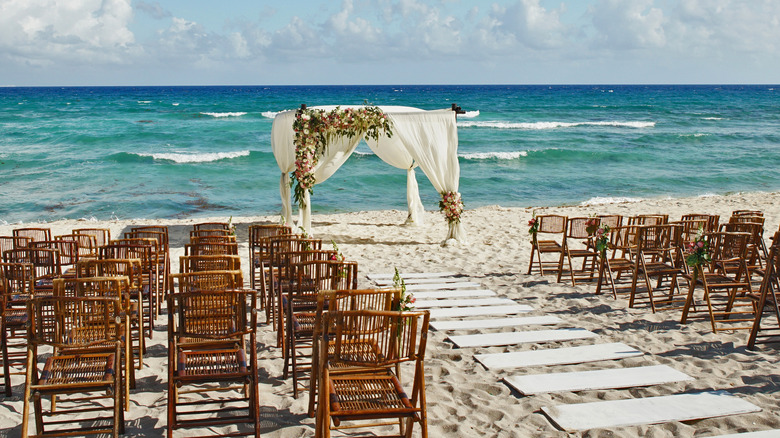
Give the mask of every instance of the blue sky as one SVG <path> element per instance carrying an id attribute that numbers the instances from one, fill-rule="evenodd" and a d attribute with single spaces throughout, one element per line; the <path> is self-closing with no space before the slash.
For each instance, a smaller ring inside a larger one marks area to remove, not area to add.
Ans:
<path id="1" fill-rule="evenodd" d="M 300 1 L 286 0 L 0 0 L 0 85 L 277 85 L 300 84 L 469 84 L 780 83 L 780 0 L 371 0 Z"/>

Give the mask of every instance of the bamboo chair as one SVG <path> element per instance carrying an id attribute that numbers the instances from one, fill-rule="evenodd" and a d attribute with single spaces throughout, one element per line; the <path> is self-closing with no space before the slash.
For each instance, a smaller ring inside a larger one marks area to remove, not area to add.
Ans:
<path id="1" fill-rule="evenodd" d="M 757 344 L 780 344 L 780 301 L 778 301 L 778 292 L 780 288 L 780 230 L 773 237 L 766 266 L 762 273 L 762 281 L 756 297 L 756 311 L 748 341 L 748 349 L 754 350 Z"/>
<path id="2" fill-rule="evenodd" d="M 600 294 L 605 281 L 609 286 L 612 292 L 613 298 L 617 299 L 618 293 L 624 291 L 630 294 L 632 275 L 624 277 L 623 274 L 633 272 L 635 263 L 637 226 L 626 226 L 614 227 L 610 229 L 609 246 L 605 260 L 600 268 L 599 279 L 596 290 L 596 294 Z M 628 284 L 623 284 L 619 283 L 623 278 L 628 278 Z"/>
<path id="3" fill-rule="evenodd" d="M 735 221 L 727 224 L 723 224 L 719 227 L 721 232 L 738 233 L 746 233 L 750 235 L 748 242 L 748 247 L 745 256 L 748 269 L 752 279 L 754 271 L 764 268 L 766 260 L 763 238 L 763 224 L 752 222 L 745 222 Z M 744 218 L 749 216 L 740 216 Z"/>
<path id="4" fill-rule="evenodd" d="M 636 245 L 636 251 L 633 270 L 629 307 L 633 308 L 637 301 L 637 297 L 640 291 L 638 287 L 640 278 L 644 281 L 644 290 L 647 294 L 651 309 L 654 314 L 659 305 L 666 305 L 671 307 L 678 304 L 682 308 L 684 297 L 679 296 L 678 276 L 684 274 L 684 270 L 674 264 L 679 250 L 675 243 L 680 239 L 672 233 L 680 228 L 668 225 L 657 225 L 641 226 L 637 228 Z M 664 280 L 668 281 L 668 289 L 660 300 L 655 296 L 656 291 L 664 289 Z M 655 286 L 651 280 L 655 278 Z"/>
<path id="5" fill-rule="evenodd" d="M 629 216 L 627 225 L 663 225 L 668 223 L 668 214 L 642 214 L 630 217 Z"/>
<path id="6" fill-rule="evenodd" d="M 130 314 L 131 332 L 133 336 L 133 341 L 137 341 L 140 348 L 138 356 L 139 360 L 137 367 L 141 370 L 143 363 L 143 356 L 146 352 L 146 343 L 144 338 L 152 339 L 154 322 L 151 318 L 152 311 L 149 301 L 143 299 L 143 284 L 141 274 L 141 261 L 137 259 L 102 259 L 100 260 L 84 260 L 79 262 L 76 274 L 78 278 L 103 277 L 123 277 L 128 279 L 128 292 L 130 299 Z"/>
<path id="7" fill-rule="evenodd" d="M 694 301 L 694 290 L 697 285 L 701 285 L 704 291 L 704 296 L 713 332 L 728 330 L 748 330 L 753 327 L 747 323 L 753 323 L 755 316 L 755 303 L 752 299 L 752 289 L 745 257 L 750 237 L 747 233 L 714 233 L 713 238 L 714 249 L 711 262 L 706 270 L 699 266 L 696 283 L 690 282 L 688 294 L 680 323 L 686 324 L 691 309 L 695 310 Z"/>
<path id="8" fill-rule="evenodd" d="M 545 275 L 545 267 L 554 269 L 556 273 L 561 273 L 564 256 L 563 241 L 565 237 L 567 217 L 558 215 L 541 215 L 536 217 L 539 221 L 539 227 L 536 235 L 532 236 L 531 249 L 528 273 L 526 274 L 531 275 L 534 264 L 534 256 L 537 256 L 538 269 L 541 275 Z M 542 254 L 555 254 L 557 259 L 555 262 L 542 260 Z"/>
<path id="9" fill-rule="evenodd" d="M 293 234 L 289 235 L 281 235 L 270 238 L 269 246 L 268 293 L 267 320 L 276 325 L 279 334 L 277 346 L 281 347 L 283 329 L 280 303 L 282 292 L 289 284 L 290 280 L 287 273 L 287 266 L 292 262 L 296 262 L 289 255 L 303 251 L 316 251 L 322 249 L 322 240 L 304 238 L 299 235 Z"/>
<path id="10" fill-rule="evenodd" d="M 117 330 L 117 318 L 121 321 L 122 305 L 120 298 L 70 297 L 59 296 L 55 297 L 35 297 L 28 302 L 30 319 L 29 340 L 27 352 L 27 369 L 22 420 L 22 437 L 81 436 L 92 434 L 109 434 L 115 438 L 124 433 L 124 398 L 126 393 L 121 375 L 116 369 L 122 354 L 121 329 Z M 73 336 L 74 332 L 86 327 L 90 328 L 90 337 Z M 30 435 L 29 427 L 31 409 L 33 414 L 37 435 Z M 46 357 L 43 369 L 39 369 L 38 357 Z M 47 395 L 51 397 L 47 411 L 44 399 Z M 50 348 L 53 352 L 47 356 L 39 355 Z M 102 399 L 111 399 L 109 406 Z M 99 416 L 101 411 L 111 414 Z M 55 416 L 67 418 L 58 421 Z M 59 408 L 55 409 L 55 399 Z"/>
<path id="11" fill-rule="evenodd" d="M 330 260 L 315 260 L 293 264 L 290 267 L 295 279 L 293 284 L 288 290 L 282 304 L 285 313 L 284 354 L 283 378 L 287 379 L 291 372 L 293 380 L 293 394 L 296 399 L 299 389 L 298 382 L 300 377 L 310 374 L 312 341 L 316 316 L 317 298 L 319 291 L 326 290 L 348 290 L 357 288 L 357 280 L 358 266 L 356 262 L 346 262 Z M 308 357 L 310 362 L 300 361 Z"/>
<path id="12" fill-rule="evenodd" d="M 48 241 L 52 240 L 51 228 L 19 228 L 12 230 L 12 235 L 16 237 L 28 237 L 32 239 L 32 241 Z"/>
<path id="13" fill-rule="evenodd" d="M 141 349 L 134 347 L 131 334 L 129 281 L 127 277 L 91 277 L 87 278 L 78 278 L 56 279 L 54 283 L 54 297 L 110 298 L 119 300 L 121 306 L 119 318 L 114 319 L 112 329 L 117 331 L 118 337 L 122 344 L 122 354 L 120 358 L 120 375 L 125 376 L 124 388 L 126 393 L 124 399 L 124 409 L 129 411 L 129 390 L 135 388 L 134 350 L 138 351 L 139 359 L 141 355 Z M 90 324 L 84 324 L 71 329 L 69 336 L 91 342 L 96 336 Z M 63 348 L 63 353 L 71 350 L 68 348 Z M 95 343 L 94 348 L 100 347 Z"/>
<path id="14" fill-rule="evenodd" d="M 610 228 L 614 228 L 619 227 L 623 225 L 623 216 L 618 214 L 604 214 L 596 216 L 600 219 L 600 224 L 609 226 Z"/>
<path id="15" fill-rule="evenodd" d="M 59 251 L 55 249 L 41 248 L 21 248 L 7 251 L 3 255 L 3 260 L 7 263 L 28 263 L 32 264 L 34 269 L 35 289 L 36 294 L 41 295 L 50 295 L 53 287 L 53 280 L 62 276 L 60 261 Z"/>
<path id="16" fill-rule="evenodd" d="M 231 230 L 223 229 L 219 229 L 210 229 L 194 230 L 190 231 L 189 236 L 190 234 L 190 239 L 197 237 L 222 236 L 231 236 Z"/>
<path id="17" fill-rule="evenodd" d="M 201 223 L 193 224 L 193 231 L 207 230 L 212 229 L 219 229 L 226 230 L 230 231 L 230 224 L 226 222 L 205 222 Z"/>
<path id="18" fill-rule="evenodd" d="M 159 282 L 158 289 L 162 291 L 162 295 L 166 294 L 171 288 L 171 281 L 170 277 L 171 271 L 170 248 L 168 230 L 167 226 L 146 226 L 140 227 L 132 228 L 130 232 L 126 232 L 123 236 L 127 239 L 150 238 L 157 241 L 158 263 L 159 265 L 158 270 L 159 274 L 158 281 Z M 164 300 L 162 296 L 160 302 Z"/>
<path id="19" fill-rule="evenodd" d="M 396 436 L 411 436 L 413 423 L 419 423 L 423 437 L 427 437 L 427 417 L 424 370 L 424 358 L 430 312 L 396 312 L 361 310 L 357 311 L 328 312 L 323 319 L 326 327 L 334 327 L 332 333 L 333 340 L 332 355 L 328 356 L 323 353 L 329 348 L 326 344 L 319 349 L 321 368 L 321 387 L 318 406 L 318 418 L 315 436 L 330 437 L 331 423 L 338 428 L 343 421 L 362 420 L 373 421 L 370 425 L 362 424 L 349 427 L 375 426 L 377 420 L 396 420 L 385 424 L 399 424 L 399 432 Z M 399 371 L 404 363 L 413 363 L 412 387 L 410 392 L 405 391 Z M 362 371 L 350 372 L 350 368 L 373 369 L 372 374 Z"/>
<path id="20" fill-rule="evenodd" d="M 693 221 L 706 221 L 704 228 L 705 233 L 713 233 L 718 231 L 720 217 L 719 215 L 701 214 L 687 214 L 681 216 L 680 222 Z"/>
<path id="21" fill-rule="evenodd" d="M 2 355 L 5 396 L 12 397 L 11 366 L 24 368 L 26 355 L 27 341 L 27 326 L 29 319 L 27 312 L 27 301 L 35 295 L 34 288 L 34 268 L 32 264 L 26 263 L 0 263 L 0 283 L 2 291 L 0 298 L 1 325 L 0 330 L 0 348 Z M 23 374 L 23 372 L 14 372 L 14 374 Z"/>
<path id="22" fill-rule="evenodd" d="M 140 239 L 142 240 L 134 240 L 127 244 L 113 243 L 99 247 L 99 259 L 138 259 L 141 263 L 141 269 L 140 273 L 142 288 L 143 309 L 150 308 L 152 313 L 148 321 L 150 329 L 153 333 L 153 323 L 160 313 L 160 309 L 161 291 L 159 290 L 160 282 L 160 266 L 152 240 Z"/>
<path id="23" fill-rule="evenodd" d="M 563 259 L 567 262 L 569 275 L 573 286 L 577 284 L 577 279 L 591 281 L 595 279 L 597 274 L 599 255 L 591 241 L 591 235 L 587 232 L 588 222 L 595 218 L 583 217 L 576 218 L 568 218 L 565 232 L 563 240 Z M 575 271 L 573 261 L 575 259 L 581 259 L 582 263 L 581 267 Z M 557 282 L 560 283 L 565 269 L 560 268 L 558 274 Z"/>
<path id="24" fill-rule="evenodd" d="M 167 437 L 172 438 L 174 430 L 178 429 L 249 423 L 253 429 L 246 433 L 235 432 L 217 436 L 259 436 L 260 419 L 259 408 L 256 327 L 256 292 L 252 290 L 225 290 L 221 291 L 175 292 L 168 295 L 169 320 L 168 379 L 168 416 Z"/>
<path id="25" fill-rule="evenodd" d="M 105 245 L 109 244 L 111 240 L 111 236 L 110 229 L 106 228 L 79 228 L 71 230 L 73 234 L 90 235 L 94 237 L 98 248 Z"/>
<path id="26" fill-rule="evenodd" d="M 329 358 L 333 352 L 332 326 L 327 327 L 323 326 L 323 316 L 325 312 L 333 312 L 361 310 L 392 311 L 400 309 L 399 302 L 401 293 L 401 289 L 363 289 L 325 290 L 319 291 L 317 297 L 317 307 L 315 312 L 314 329 L 312 336 L 311 374 L 309 390 L 309 406 L 308 413 L 310 417 L 315 418 L 318 381 L 320 374 L 319 350 L 323 342 L 322 335 L 327 336 L 327 350 L 326 354 Z"/>
<path id="27" fill-rule="evenodd" d="M 250 225 L 248 229 L 249 235 L 249 240 L 248 244 L 250 269 L 250 288 L 260 291 L 259 305 L 261 309 L 267 308 L 266 303 L 266 297 L 268 293 L 266 283 L 270 252 L 270 237 L 291 234 L 291 227 L 284 225 L 270 224 L 263 224 L 259 225 Z"/>

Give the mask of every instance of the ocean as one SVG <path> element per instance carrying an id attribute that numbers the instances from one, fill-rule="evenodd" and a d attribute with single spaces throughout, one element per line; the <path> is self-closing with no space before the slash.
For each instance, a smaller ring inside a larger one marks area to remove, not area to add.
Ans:
<path id="1" fill-rule="evenodd" d="M 269 145 L 274 114 L 301 106 L 363 104 L 411 106 L 429 110 L 448 108 L 455 102 L 467 112 L 458 118 L 460 187 L 466 209 L 489 205 L 524 207 L 588 203 L 595 204 L 625 200 L 780 190 L 780 87 L 772 85 L 628 85 L 524 86 L 518 85 L 384 86 L 84 87 L 0 88 L 0 223 L 40 222 L 62 219 L 145 219 L 220 216 L 274 215 L 280 213 L 279 171 Z M 314 213 L 406 208 L 406 172 L 384 164 L 364 144 L 331 179 L 316 187 L 311 201 Z M 423 204 L 430 210 L 437 210 L 439 196 L 421 171 L 416 172 Z"/>

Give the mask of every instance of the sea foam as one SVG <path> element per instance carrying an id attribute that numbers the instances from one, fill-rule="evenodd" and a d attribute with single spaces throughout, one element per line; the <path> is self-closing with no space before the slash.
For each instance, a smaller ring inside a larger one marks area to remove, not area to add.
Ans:
<path id="1" fill-rule="evenodd" d="M 467 111 L 463 114 L 460 114 L 459 117 L 462 118 L 474 118 L 479 116 L 480 115 L 480 111 L 478 110 L 474 110 L 476 111 Z"/>
<path id="2" fill-rule="evenodd" d="M 201 114 L 217 118 L 234 117 L 238 117 L 248 114 L 245 112 L 201 112 Z"/>
<path id="3" fill-rule="evenodd" d="M 491 152 L 477 153 L 463 154 L 459 155 L 461 158 L 475 160 L 497 159 L 500 160 L 512 160 L 517 159 L 521 157 L 526 157 L 529 153 L 526 151 L 516 151 L 514 152 Z"/>
<path id="4" fill-rule="evenodd" d="M 178 163 L 200 163 L 211 162 L 226 159 L 231 159 L 250 155 L 250 150 L 243 150 L 241 151 L 209 153 L 139 153 L 136 155 L 147 157 L 151 157 L 156 160 L 163 160 L 172 161 Z"/>
<path id="5" fill-rule="evenodd" d="M 489 121 L 463 121 L 457 123 L 458 127 L 474 127 L 483 128 L 506 129 L 543 130 L 551 129 L 568 128 L 583 126 L 601 126 L 616 127 L 639 128 L 650 128 L 655 126 L 655 122 L 639 121 L 607 121 L 585 122 L 561 122 L 557 121 L 543 122 L 511 122 Z"/>
<path id="6" fill-rule="evenodd" d="M 640 198 L 622 197 L 594 197 L 581 203 L 580 202 L 580 206 L 601 205 L 638 202 L 642 200 Z"/>

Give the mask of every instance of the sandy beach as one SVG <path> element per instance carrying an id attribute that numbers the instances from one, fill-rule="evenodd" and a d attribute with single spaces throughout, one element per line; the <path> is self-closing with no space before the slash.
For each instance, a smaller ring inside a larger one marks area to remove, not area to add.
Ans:
<path id="1" fill-rule="evenodd" d="M 645 352 L 644 356 L 618 361 L 497 371 L 488 371 L 472 357 L 477 353 L 539 349 L 539 345 L 459 349 L 446 340 L 447 333 L 430 331 L 426 361 L 429 436 L 544 437 L 703 437 L 780 428 L 780 376 L 777 350 L 763 346 L 756 351 L 746 350 L 747 332 L 712 333 L 708 320 L 698 317 L 686 325 L 679 325 L 680 311 L 663 311 L 653 314 L 648 306 L 629 309 L 625 297 L 614 300 L 610 294 L 594 295 L 596 285 L 556 283 L 553 276 L 527 275 L 530 246 L 527 223 L 534 209 L 491 206 L 464 211 L 462 220 L 468 244 L 441 247 L 447 226 L 440 212 L 427 211 L 425 227 L 401 226 L 406 217 L 406 211 L 373 211 L 313 216 L 313 235 L 327 242 L 334 240 L 347 259 L 359 262 L 361 286 L 370 287 L 367 273 L 391 273 L 396 266 L 402 272 L 458 272 L 503 296 L 536 309 L 527 316 L 554 315 L 564 320 L 562 327 L 577 327 L 596 332 L 603 342 L 621 342 Z M 566 433 L 558 430 L 540 410 L 543 406 L 677 394 L 707 390 L 725 390 L 760 407 L 762 412 L 701 420 Z M 668 365 L 693 377 L 693 381 L 631 389 L 601 390 L 522 396 L 500 381 L 504 376 L 660 364 Z M 780 223 L 780 193 L 753 193 L 703 197 L 649 200 L 615 204 L 537 208 L 536 214 L 558 213 L 572 217 L 614 213 L 626 216 L 645 213 L 667 213 L 673 221 L 688 213 L 720 214 L 723 222 L 735 209 L 757 209 L 765 212 L 765 237 L 771 236 Z M 263 436 L 272 437 L 312 436 L 314 421 L 306 416 L 307 397 L 292 398 L 291 380 L 283 381 L 281 352 L 272 345 L 275 336 L 265 323 L 258 328 Z M 156 334 L 149 343 L 144 368 L 137 373 L 138 386 L 131 394 L 131 410 L 126 414 L 127 436 L 162 437 L 166 426 L 166 319 L 163 314 L 156 322 Z M 193 222 L 226 221 L 225 217 L 180 220 L 59 221 L 39 225 L 27 224 L 0 225 L 0 235 L 10 235 L 13 228 L 28 226 L 50 226 L 54 235 L 67 233 L 75 227 L 107 227 L 115 237 L 137 224 L 169 225 L 174 272 Z M 14 396 L 0 401 L 0 436 L 19 436 L 24 378 L 14 376 Z M 279 216 L 234 217 L 243 267 L 247 265 L 247 228 L 251 223 L 276 222 Z M 543 347 L 583 345 L 583 340 L 548 344 Z"/>

